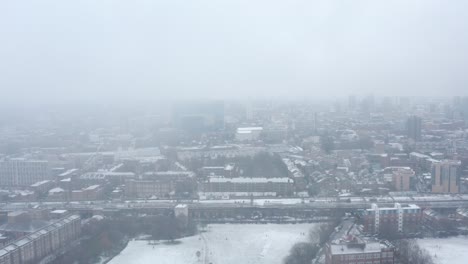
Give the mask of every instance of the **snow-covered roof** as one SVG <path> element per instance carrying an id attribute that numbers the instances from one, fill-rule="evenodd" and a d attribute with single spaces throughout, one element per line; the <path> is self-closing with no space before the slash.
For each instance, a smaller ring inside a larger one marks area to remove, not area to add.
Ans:
<path id="1" fill-rule="evenodd" d="M 238 133 L 245 132 L 260 131 L 264 130 L 263 129 L 263 127 L 240 127 L 236 129 Z"/>
<path id="2" fill-rule="evenodd" d="M 75 169 L 70 169 L 60 174 L 59 177 L 67 177 L 73 174 L 74 173 L 78 172 L 78 169 L 74 168 Z"/>
<path id="3" fill-rule="evenodd" d="M 0 252 L 0 256 L 3 256 L 9 253 L 9 252 L 3 249 L 1 249 Z"/>
<path id="4" fill-rule="evenodd" d="M 61 187 L 58 187 L 54 188 L 50 190 L 49 189 L 49 193 L 57 193 L 64 192 L 64 189 L 60 188 Z"/>
<path id="5" fill-rule="evenodd" d="M 369 242 L 371 243 L 345 244 L 334 244 L 330 245 L 330 248 L 332 255 L 340 255 L 366 253 L 377 253 L 381 252 L 381 244 L 377 242 Z"/>
<path id="6" fill-rule="evenodd" d="M 58 210 L 60 209 L 51 211 L 52 214 L 63 214 L 67 212 L 67 210 Z"/>
<path id="7" fill-rule="evenodd" d="M 50 182 L 50 180 L 42 180 L 44 181 L 40 181 L 35 183 L 30 186 L 32 187 L 37 187 L 39 186 Z"/>
<path id="8" fill-rule="evenodd" d="M 292 179 L 286 177 L 278 178 L 247 178 L 243 177 L 233 178 L 228 178 L 212 177 L 214 178 L 209 178 L 209 182 L 216 183 L 266 183 L 270 182 L 275 183 L 292 183 Z"/>
<path id="9" fill-rule="evenodd" d="M 99 188 L 101 186 L 99 185 L 90 185 L 92 186 L 87 186 L 89 187 L 82 189 L 85 190 L 95 190 Z"/>

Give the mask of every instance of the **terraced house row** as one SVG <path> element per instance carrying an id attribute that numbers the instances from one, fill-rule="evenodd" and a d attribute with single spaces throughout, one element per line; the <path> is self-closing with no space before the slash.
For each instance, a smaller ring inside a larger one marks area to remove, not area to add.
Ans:
<path id="1" fill-rule="evenodd" d="M 81 232 L 81 221 L 79 215 L 70 215 L 60 219 L 36 232 L 20 238 L 0 249 L 0 264 L 15 264 L 38 263 L 43 259 L 49 256 L 57 253 L 72 241 L 78 238 Z"/>

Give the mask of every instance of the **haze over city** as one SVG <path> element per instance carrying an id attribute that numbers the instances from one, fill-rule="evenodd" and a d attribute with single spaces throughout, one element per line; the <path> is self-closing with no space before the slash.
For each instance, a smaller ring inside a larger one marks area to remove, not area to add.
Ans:
<path id="1" fill-rule="evenodd" d="M 0 264 L 340 264 L 468 264 L 468 46 L 468 2 L 460 0 L 360 0 L 344 1 L 214 0 L 180 1 L 141 0 L 19 1 L 0 0 Z"/>
<path id="2" fill-rule="evenodd" d="M 49 0 L 40 2 L 6 1 L 0 2 L 0 90 L 10 104 L 26 102 L 122 102 L 133 100 L 196 98 L 210 99 L 245 98 L 317 98 L 353 94 L 441 96 L 450 93 L 466 95 L 468 80 L 466 73 L 468 52 L 467 2 L 462 0 L 444 1 L 429 0 L 403 1 L 263 1 L 54 1 Z"/>

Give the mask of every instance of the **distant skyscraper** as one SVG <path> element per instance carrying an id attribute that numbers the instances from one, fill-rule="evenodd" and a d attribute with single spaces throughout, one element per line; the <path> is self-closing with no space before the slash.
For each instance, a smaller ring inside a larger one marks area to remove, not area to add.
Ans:
<path id="1" fill-rule="evenodd" d="M 199 133 L 217 131 L 224 129 L 224 103 L 219 101 L 212 101 L 208 102 L 188 102 L 175 104 L 173 116 L 174 125 L 178 128 L 194 133 Z"/>
<path id="2" fill-rule="evenodd" d="M 348 108 L 351 109 L 355 109 L 357 104 L 357 101 L 355 96 L 354 95 L 350 95 L 348 98 Z"/>
<path id="3" fill-rule="evenodd" d="M 457 96 L 453 97 L 453 107 L 456 108 L 460 107 L 461 103 L 462 100 L 460 96 Z"/>
<path id="4" fill-rule="evenodd" d="M 373 111 L 374 109 L 375 103 L 375 99 L 373 95 L 371 95 L 362 99 L 361 104 L 361 111 L 365 113 L 369 113 Z"/>
<path id="5" fill-rule="evenodd" d="M 420 141 L 421 140 L 422 120 L 420 117 L 416 116 L 412 116 L 408 118 L 406 126 L 407 130 L 407 136 L 412 139 L 416 141 Z"/>
<path id="6" fill-rule="evenodd" d="M 393 98 L 387 96 L 382 99 L 382 108 L 386 111 L 391 111 L 393 107 Z"/>
<path id="7" fill-rule="evenodd" d="M 468 97 L 463 97 L 461 100 L 460 107 L 463 118 L 468 121 Z"/>
<path id="8" fill-rule="evenodd" d="M 438 162 L 434 163 L 432 167 L 432 193 L 459 193 L 460 176 L 459 169 L 461 162 L 457 160 L 445 160 Z"/>

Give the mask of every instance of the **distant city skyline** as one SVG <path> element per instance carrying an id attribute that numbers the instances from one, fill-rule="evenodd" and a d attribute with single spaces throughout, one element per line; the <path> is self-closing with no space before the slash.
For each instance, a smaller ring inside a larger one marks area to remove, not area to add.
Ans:
<path id="1" fill-rule="evenodd" d="M 168 263 L 279 264 L 306 263 L 341 264 L 382 263 L 467 264 L 468 257 L 468 130 L 468 0 L 355 0 L 351 1 L 265 0 L 182 1 L 136 0 L 88 0 L 72 1 L 44 0 L 40 1 L 0 1 L 0 264 L 61 263 Z"/>
<path id="2" fill-rule="evenodd" d="M 345 2 L 296 0 L 292 1 L 199 1 L 193 2 L 167 1 L 81 1 L 75 2 L 50 0 L 38 2 L 3 1 L 0 5 L 0 32 L 3 40 L 0 44 L 0 91 L 8 103 L 51 102 L 105 102 L 178 99 L 318 98 L 354 94 L 429 96 L 468 95 L 468 19 L 464 11 L 468 8 L 466 1 L 362 1 Z"/>

